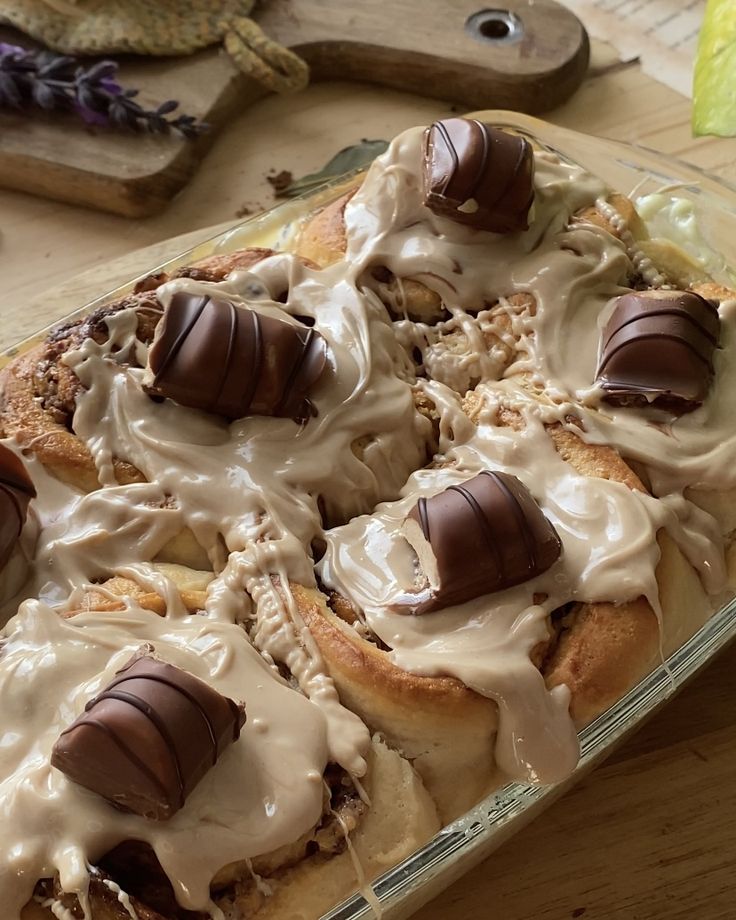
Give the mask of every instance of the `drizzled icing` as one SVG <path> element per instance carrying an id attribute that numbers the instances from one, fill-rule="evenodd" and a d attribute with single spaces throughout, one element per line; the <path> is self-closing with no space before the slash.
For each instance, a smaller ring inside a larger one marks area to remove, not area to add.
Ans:
<path id="1" fill-rule="evenodd" d="M 631 259 L 634 269 L 640 274 L 647 285 L 654 288 L 669 288 L 666 277 L 655 267 L 650 257 L 640 250 L 632 233 L 629 229 L 625 220 L 616 210 L 614 206 L 603 198 L 598 198 L 595 203 L 596 210 L 608 221 L 626 247 Z"/>
<path id="2" fill-rule="evenodd" d="M 327 342 L 329 365 L 309 395 L 318 414 L 301 427 L 289 419 L 247 417 L 232 423 L 167 401 L 155 404 L 142 389 L 147 349 L 135 338 L 136 316 L 127 309 L 108 319 L 110 336 L 103 345 L 89 338 L 64 358 L 83 384 L 73 421 L 74 431 L 91 450 L 103 488 L 88 495 L 56 482 L 32 459 L 27 465 L 39 494 L 28 526 L 40 531 L 32 576 L 19 614 L 9 625 L 0 663 L 0 703 L 13 740 L 1 749 L 0 901 L 15 920 L 36 879 L 59 871 L 64 890 L 78 891 L 83 905 L 89 863 L 124 838 L 150 840 L 183 905 L 221 915 L 210 900 L 209 882 L 224 864 L 268 852 L 312 828 L 322 811 L 321 777 L 328 759 L 362 775 L 369 732 L 342 704 L 288 590 L 288 581 L 315 585 L 310 547 L 315 539 L 327 543 L 319 577 L 351 598 L 399 666 L 423 674 L 452 674 L 499 704 L 497 762 L 509 776 L 545 781 L 563 778 L 575 765 L 578 749 L 565 686 L 548 691 L 529 654 L 548 637 L 548 614 L 566 601 L 627 601 L 644 595 L 658 612 L 656 531 L 665 526 L 713 591 L 721 589 L 723 564 L 712 520 L 675 491 L 662 502 L 614 482 L 580 476 L 555 451 L 543 424 L 582 416 L 586 441 L 620 444 L 625 454 L 642 460 L 659 492 L 704 483 L 722 489 L 734 473 L 733 305 L 722 304 L 722 351 L 716 354 L 716 386 L 701 409 L 677 421 L 677 435 L 651 425 L 647 412 L 602 408 L 593 381 L 598 337 L 612 298 L 624 292 L 635 267 L 625 244 L 594 225 L 570 224 L 572 213 L 606 199 L 602 182 L 544 150 L 535 153 L 535 200 L 530 230 L 509 237 L 477 232 L 432 214 L 421 202 L 421 128 L 402 134 L 376 163 L 345 210 L 347 258 L 324 270 L 311 269 L 289 253 L 273 256 L 216 284 L 177 278 L 157 291 L 164 308 L 176 292 L 216 296 L 288 323 L 307 316 Z M 136 647 L 148 641 L 163 659 L 190 670 L 229 697 L 246 700 L 249 716 L 244 733 L 171 822 L 155 826 L 116 811 L 48 768 L 49 746 Z M 503 592 L 417 619 L 392 612 L 397 595 L 415 587 L 415 557 L 398 529 L 415 501 L 488 468 L 508 471 L 525 483 L 563 539 L 563 557 L 539 578 Z M 53 608 L 82 585 L 120 571 L 167 596 L 169 614 L 161 619 L 129 602 L 125 611 L 59 619 Z M 189 616 L 165 579 L 152 575 L 149 562 L 185 528 L 196 538 L 214 570 L 203 615 Z M 379 298 L 360 282 L 376 266 L 422 282 L 441 295 L 449 319 L 434 327 L 404 320 L 392 324 Z M 415 410 L 413 389 L 430 401 L 439 417 L 439 458 L 426 468 L 432 425 Z M 458 394 L 480 382 L 486 407 L 476 428 L 462 412 Z M 133 463 L 149 482 L 118 485 L 112 458 Z M 514 407 L 525 424 L 520 432 L 497 425 L 497 406 Z M 538 405 L 520 386 L 520 379 L 544 389 L 550 402 Z M 520 309 L 508 300 L 517 293 L 533 296 L 535 310 Z M 275 666 L 287 668 L 305 695 L 285 686 Z M 416 348 L 429 381 L 416 379 Z M 34 697 L 31 725 L 22 703 Z M 186 846 L 185 831 L 197 835 L 197 847 Z"/>
<path id="3" fill-rule="evenodd" d="M 580 168 L 562 163 L 557 156 L 539 151 L 535 158 L 535 198 L 532 224 L 527 232 L 505 236 L 479 232 L 434 215 L 423 203 L 420 176 L 422 131 L 416 128 L 399 136 L 370 170 L 362 186 L 345 207 L 347 257 L 353 268 L 385 265 L 400 278 L 416 278 L 441 295 L 449 312 L 476 311 L 488 303 L 514 292 L 534 291 L 540 309 L 557 305 L 563 292 L 573 290 L 579 277 L 594 266 L 588 263 L 582 268 L 577 265 L 577 243 L 584 246 L 589 235 L 601 240 L 601 235 L 586 227 L 565 231 L 571 214 L 590 204 L 606 192 L 603 183 Z M 598 247 L 598 257 L 607 269 L 612 260 L 617 262 L 619 281 L 623 281 L 628 263 L 623 245 L 606 235 Z"/>
<path id="4" fill-rule="evenodd" d="M 409 355 L 421 354 L 421 368 L 428 378 L 444 384 L 456 392 L 463 393 L 475 387 L 480 381 L 500 379 L 508 361 L 508 351 L 515 346 L 514 336 L 500 329 L 496 311 L 483 310 L 475 316 L 460 311 L 448 320 L 435 325 L 407 320 L 399 320 L 394 323 L 397 338 Z M 514 318 L 514 311 L 503 301 L 500 306 L 510 318 Z"/>
<path id="5" fill-rule="evenodd" d="M 357 518 L 327 535 L 327 549 L 318 569 L 324 582 L 344 592 L 363 612 L 369 626 L 392 650 L 391 657 L 399 666 L 424 675 L 452 674 L 499 704 L 500 718 L 496 757 L 499 765 L 509 776 L 551 783 L 569 774 L 577 759 L 577 739 L 567 715 L 568 695 L 564 687 L 547 692 L 542 677 L 528 655 L 548 638 L 547 617 L 566 602 L 627 601 L 643 595 L 659 613 L 658 589 L 654 572 L 659 556 L 655 533 L 666 525 L 685 545 L 690 542 L 678 518 L 687 509 L 671 507 L 617 482 L 583 476 L 560 457 L 542 425 L 540 408 L 512 384 L 486 391 L 487 407 L 477 428 L 467 419 L 458 402 L 444 413 L 455 435 L 440 467 L 419 470 L 410 477 L 398 501 L 382 504 L 374 514 Z M 530 490 L 563 541 L 563 557 L 545 573 L 513 588 L 422 617 L 403 616 L 394 611 L 416 587 L 416 557 L 401 533 L 404 520 L 418 498 L 466 481 L 486 468 L 516 475 Z M 690 555 L 721 584 L 723 565 L 717 538 L 714 545 L 701 546 Z M 494 421 L 499 405 L 517 410 L 523 421 L 523 432 L 501 427 Z"/>
<path id="6" fill-rule="evenodd" d="M 586 303 L 576 316 L 575 336 L 565 337 L 550 319 L 538 316 L 529 321 L 532 334 L 525 343 L 529 351 L 528 366 L 542 367 L 541 375 L 549 375 L 556 381 L 555 394 L 559 418 L 571 413 L 583 422 L 584 438 L 589 442 L 614 446 L 625 457 L 639 462 L 645 470 L 652 489 L 656 495 L 680 492 L 689 487 L 707 490 L 723 490 L 736 488 L 736 425 L 736 300 L 723 300 L 719 308 L 721 327 L 720 346 L 714 353 L 714 381 L 703 405 L 694 411 L 677 418 L 657 408 L 617 408 L 601 401 L 601 387 L 591 385 L 597 366 L 600 331 L 608 321 L 615 305 L 611 300 L 598 312 L 593 304 Z"/>
<path id="7" fill-rule="evenodd" d="M 322 812 L 321 776 L 328 757 L 325 723 L 318 709 L 279 679 L 258 654 L 239 626 L 198 615 L 158 617 L 130 602 L 125 610 L 108 613 L 92 612 L 65 619 L 45 603 L 28 600 L 6 628 L 0 671 L 0 697 L 3 701 L 4 742 L 0 750 L 0 813 L 3 819 L 0 840 L 0 896 L 6 917 L 15 917 L 31 895 L 36 879 L 59 872 L 61 885 L 67 891 L 85 891 L 89 864 L 123 839 L 139 839 L 151 843 L 182 904 L 191 909 L 206 909 L 210 902 L 209 885 L 213 876 L 226 864 L 278 848 L 315 824 Z M 167 822 L 148 821 L 116 810 L 100 797 L 70 782 L 49 765 L 50 750 L 59 734 L 109 682 L 131 654 L 149 643 L 160 658 L 206 681 L 223 695 L 248 700 L 249 718 L 241 736 L 191 794 L 185 808 Z"/>
<path id="8" fill-rule="evenodd" d="M 115 882 L 110 879 L 103 879 L 102 882 L 112 893 L 116 895 L 118 901 L 133 920 L 139 920 L 138 915 L 133 906 L 127 893 L 120 888 Z"/>
<path id="9" fill-rule="evenodd" d="M 643 464 L 656 495 L 694 487 L 713 490 L 736 487 L 736 428 L 733 423 L 736 413 L 736 302 L 727 300 L 720 303 L 721 339 L 715 358 L 715 383 L 702 408 L 678 419 L 655 409 L 616 409 L 601 403 L 601 388 L 591 386 L 597 365 L 600 334 L 613 308 L 613 298 L 626 292 L 626 275 L 642 271 L 653 286 L 667 287 L 665 278 L 643 259 L 622 217 L 607 200 L 605 186 L 578 167 L 561 163 L 552 154 L 537 153 L 535 215 L 529 231 L 510 238 L 472 232 L 449 221 L 440 221 L 423 206 L 416 164 L 421 144 L 420 130 L 401 135 L 371 170 L 360 191 L 350 201 L 345 210 L 349 256 L 365 265 L 383 260 L 399 277 L 416 277 L 441 294 L 455 324 L 477 328 L 479 322 L 466 313 L 515 293 L 533 293 L 536 305 L 535 315 L 517 316 L 512 330 L 520 338 L 516 359 L 504 374 L 524 374 L 558 404 L 558 417 L 583 415 L 583 436 L 588 442 L 613 445 L 625 456 Z M 444 349 L 439 379 L 461 388 L 468 378 L 450 375 L 464 361 L 469 362 L 478 341 L 468 337 L 467 348 Z M 591 203 L 625 236 L 622 242 L 591 224 L 567 225 L 570 214 Z M 415 326 L 407 343 L 422 348 Z M 438 334 L 430 341 L 430 363 L 436 356 Z"/>
<path id="10" fill-rule="evenodd" d="M 307 792 L 293 775 L 289 793 L 281 783 L 261 803 L 285 818 L 288 837 L 278 838 L 279 820 L 268 831 L 236 821 L 223 802 L 238 799 L 239 780 L 215 770 L 223 840 L 246 840 L 232 855 L 213 845 L 207 862 L 180 846 L 181 859 L 159 857 L 183 905 L 203 910 L 209 905 L 208 885 L 215 873 L 229 861 L 266 853 L 310 830 L 321 813 L 322 797 L 309 792 L 329 757 L 357 777 L 364 773 L 369 734 L 360 720 L 341 705 L 315 645 L 289 595 L 288 580 L 314 584 L 309 546 L 322 531 L 321 513 L 338 522 L 370 509 L 380 499 L 396 496 L 410 471 L 425 462 L 430 423 L 416 412 L 410 385 L 411 367 L 375 294 L 360 295 L 353 280 L 340 273 L 309 270 L 291 256 L 276 256 L 263 266 L 261 278 L 246 272 L 222 285 L 229 299 L 240 302 L 256 293 L 256 308 L 288 321 L 290 312 L 317 319 L 333 363 L 311 394 L 318 414 L 303 427 L 287 419 L 244 418 L 229 427 L 222 419 L 167 402 L 156 404 L 142 390 L 143 369 L 129 366 L 130 357 L 145 365 L 145 349 L 135 337 L 135 312 L 126 309 L 109 320 L 109 338 L 102 346 L 90 338 L 64 356 L 84 386 L 74 417 L 74 431 L 90 448 L 103 488 L 88 495 L 56 482 L 33 460 L 28 467 L 40 492 L 33 516 L 42 529 L 29 591 L 57 604 L 81 585 L 122 570 L 140 581 L 150 560 L 177 534 L 188 527 L 220 576 L 211 584 L 205 613 L 212 629 L 227 629 L 263 664 L 256 677 L 265 687 L 281 685 L 274 663 L 286 666 L 310 702 L 294 693 L 302 708 L 284 704 L 289 722 L 272 731 L 267 720 L 254 716 L 248 688 L 221 692 L 248 700 L 249 726 L 276 738 L 283 768 L 293 772 L 317 744 L 323 751 L 306 770 Z M 133 818 L 106 823 L 104 835 L 93 815 L 102 803 L 88 794 L 64 811 L 72 817 L 66 834 L 74 841 L 73 866 L 58 848 L 27 851 L 29 886 L 20 897 L 30 897 L 34 879 L 59 871 L 64 889 L 83 893 L 87 862 L 126 838 L 148 839 Z M 127 458 L 149 481 L 119 486 L 114 476 L 113 457 Z M 66 623 L 43 642 L 75 662 L 78 655 Z M 102 657 L 94 661 L 93 674 L 105 670 L 92 686 L 79 670 L 74 687 L 85 703 L 110 671 Z M 53 821 L 47 801 L 31 798 L 24 804 L 41 826 Z M 165 304 L 178 288 L 196 292 L 213 286 L 177 280 L 160 293 Z M 136 624 L 136 636 L 150 642 L 160 621 L 141 610 L 148 627 Z M 50 739 L 74 719 L 66 709 L 63 717 L 45 726 Z M 290 286 L 292 293 L 285 306 L 268 300 L 269 292 Z M 46 605 L 35 607 L 48 619 L 57 616 Z M 188 802 L 186 811 L 194 828 L 198 817 Z M 0 677 L 10 668 L 6 645 Z M 89 614 L 95 624 L 105 625 L 104 614 Z M 268 776 L 272 766 L 264 756 L 259 765 Z M 71 696 L 71 689 L 61 688 L 52 698 Z M 10 764 L 4 773 L 12 777 L 19 766 Z M 178 612 L 170 596 L 169 619 Z M 271 577 L 280 576 L 280 592 Z M 159 578 L 151 590 L 163 590 Z M 257 745 L 249 755 L 259 760 Z M 248 672 L 249 660 L 238 663 Z"/>

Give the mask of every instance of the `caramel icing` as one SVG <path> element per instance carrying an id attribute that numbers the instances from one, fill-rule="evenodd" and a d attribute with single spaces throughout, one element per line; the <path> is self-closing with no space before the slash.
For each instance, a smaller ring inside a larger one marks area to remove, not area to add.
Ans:
<path id="1" fill-rule="evenodd" d="M 8 917 L 17 917 L 38 879 L 58 871 L 63 890 L 85 892 L 89 864 L 123 839 L 141 839 L 150 843 L 173 884 L 181 905 L 205 911 L 210 904 L 209 883 L 224 865 L 278 848 L 313 826 L 322 813 L 322 774 L 328 755 L 325 721 L 317 708 L 283 682 L 253 648 L 240 626 L 203 616 L 174 614 L 159 618 L 129 602 L 124 611 L 83 613 L 66 620 L 44 602 L 27 600 L 6 628 L 0 668 L 0 698 L 3 702 L 4 742 L 0 750 L 0 812 L 3 818 L 0 840 L 0 900 Z M 162 659 L 194 674 L 224 695 L 248 700 L 249 718 L 241 736 L 191 794 L 186 808 L 166 822 L 147 821 L 115 809 L 100 797 L 76 785 L 49 764 L 50 750 L 57 738 L 137 649 L 150 643 Z"/>
<path id="2" fill-rule="evenodd" d="M 600 332 L 610 317 L 615 296 L 625 293 L 627 273 L 640 272 L 653 287 L 666 286 L 666 280 L 638 250 L 622 219 L 606 199 L 607 190 L 599 180 L 543 151 L 536 154 L 536 191 L 534 221 L 528 232 L 509 237 L 481 234 L 435 216 L 423 205 L 416 163 L 420 158 L 421 130 L 415 129 L 400 136 L 374 165 L 361 188 L 345 208 L 349 259 L 362 265 L 385 264 L 400 277 L 416 277 L 441 294 L 454 322 L 468 327 L 468 312 L 514 293 L 532 293 L 536 303 L 535 314 L 516 318 L 513 331 L 521 337 L 518 359 L 504 373 L 523 374 L 559 404 L 558 418 L 583 413 L 584 437 L 592 443 L 614 445 L 624 456 L 643 463 L 656 494 L 682 491 L 686 488 L 725 489 L 736 487 L 736 429 L 732 423 L 736 413 L 736 302 L 721 302 L 721 342 L 715 356 L 715 382 L 702 408 L 678 420 L 655 409 L 614 409 L 601 403 L 602 390 L 592 385 L 597 367 Z M 591 202 L 624 233 L 622 242 L 594 225 L 568 223 L 573 212 Z M 445 367 L 471 358 L 478 341 L 468 337 L 468 348 L 444 357 L 441 380 L 456 384 Z M 412 330 L 411 346 L 417 345 L 417 331 Z"/>
<path id="3" fill-rule="evenodd" d="M 56 482 L 33 460 L 27 465 L 39 494 L 28 527 L 40 531 L 28 599 L 8 626 L 0 660 L 0 701 L 9 734 L 0 752 L 0 901 L 14 920 L 37 879 L 59 873 L 64 890 L 85 893 L 89 863 L 123 838 L 147 839 L 156 851 L 182 905 L 220 915 L 210 900 L 209 881 L 223 865 L 267 852 L 298 837 L 318 820 L 322 805 L 321 775 L 328 759 L 361 776 L 369 732 L 342 704 L 289 594 L 288 581 L 315 584 L 310 547 L 315 539 L 327 543 L 319 577 L 351 598 L 399 666 L 423 674 L 452 674 L 500 705 L 496 760 L 509 777 L 553 782 L 571 772 L 579 755 L 564 685 L 548 691 L 529 654 L 546 637 L 549 612 L 570 601 L 627 601 L 644 595 L 658 612 L 656 533 L 666 527 L 715 592 L 723 582 L 723 560 L 713 520 L 680 495 L 688 484 L 722 489 L 734 485 L 736 364 L 733 359 L 735 304 L 721 304 L 722 336 L 713 389 L 701 408 L 673 423 L 650 411 L 603 406 L 594 379 L 600 328 L 633 272 L 647 266 L 634 264 L 625 244 L 594 225 L 569 222 L 575 211 L 606 200 L 604 183 L 546 151 L 535 152 L 535 199 L 528 231 L 506 236 L 482 233 L 435 215 L 422 203 L 420 128 L 396 138 L 345 209 L 347 258 L 319 272 L 284 252 L 215 284 L 180 277 L 157 291 L 164 307 L 176 292 L 214 296 L 288 323 L 307 316 L 327 342 L 328 366 L 309 395 L 318 414 L 302 426 L 283 418 L 248 417 L 232 422 L 169 402 L 153 403 L 142 389 L 147 349 L 135 338 L 136 316 L 128 309 L 110 317 L 108 342 L 85 341 L 64 358 L 83 384 L 72 426 L 93 454 L 102 489 L 87 495 Z M 151 826 L 70 783 L 47 765 L 51 744 L 133 651 L 143 644 L 249 707 L 245 732 L 170 822 Z M 397 614 L 396 600 L 417 587 L 415 558 L 399 529 L 413 503 L 490 467 L 513 474 L 525 484 L 562 537 L 563 556 L 531 582 L 422 617 Z M 611 481 L 582 477 L 556 453 L 543 424 L 571 417 L 582 418 L 584 439 L 614 445 L 644 465 L 661 500 Z M 187 615 L 172 586 L 148 565 L 171 538 L 187 527 L 206 552 L 215 573 L 203 615 Z M 168 597 L 168 615 L 162 619 L 129 603 L 123 613 L 83 613 L 65 621 L 53 609 L 88 582 L 125 571 Z M 440 294 L 450 318 L 437 327 L 390 319 L 378 297 L 359 280 L 376 265 L 421 282 Z M 425 467 L 432 426 L 414 407 L 413 387 L 427 397 L 439 416 L 440 448 L 435 463 Z M 463 414 L 458 394 L 480 382 L 486 405 L 477 428 Z M 131 462 L 149 482 L 118 485 L 112 458 Z M 500 404 L 517 409 L 525 428 L 514 432 L 496 423 Z M 535 311 L 512 309 L 507 299 L 516 294 L 532 295 Z M 490 332 L 513 352 L 513 359 L 483 347 Z M 417 347 L 431 380 L 417 380 L 411 353 Z M 305 696 L 284 684 L 275 665 L 288 668 Z M 545 390 L 545 403 L 534 402 L 520 383 Z M 288 288 L 286 303 L 273 300 Z"/>
<path id="4" fill-rule="evenodd" d="M 115 882 L 110 879 L 103 879 L 102 882 L 112 893 L 116 895 L 118 901 L 133 920 L 139 920 L 138 916 L 132 904 L 129 896 Z"/>
<path id="5" fill-rule="evenodd" d="M 712 526 L 708 542 L 692 533 L 687 517 L 694 514 L 701 529 L 710 519 L 683 500 L 682 506 L 669 505 L 617 482 L 583 476 L 560 457 L 543 427 L 540 407 L 513 384 L 486 391 L 487 407 L 477 428 L 463 413 L 459 402 L 442 408 L 454 435 L 439 467 L 419 470 L 408 479 L 401 498 L 326 534 L 327 550 L 318 568 L 323 582 L 344 592 L 363 613 L 369 626 L 392 650 L 391 657 L 398 666 L 425 675 L 451 674 L 498 703 L 500 712 L 496 759 L 506 774 L 518 779 L 552 782 L 567 776 L 578 758 L 577 738 L 567 715 L 568 695 L 563 687 L 549 692 L 529 655 L 534 647 L 548 638 L 547 619 L 551 612 L 567 602 L 626 601 L 643 595 L 659 611 L 658 590 L 654 572 L 659 556 L 655 533 L 666 526 L 705 575 L 713 576 L 712 588 L 722 588 L 725 577 L 720 542 Z M 563 541 L 563 557 L 545 573 L 516 587 L 418 618 L 397 612 L 418 589 L 416 558 L 401 529 L 418 496 L 432 496 L 450 485 L 464 482 L 486 468 L 515 474 L 530 490 Z M 522 414 L 523 432 L 501 427 L 495 422 L 499 403 Z"/>

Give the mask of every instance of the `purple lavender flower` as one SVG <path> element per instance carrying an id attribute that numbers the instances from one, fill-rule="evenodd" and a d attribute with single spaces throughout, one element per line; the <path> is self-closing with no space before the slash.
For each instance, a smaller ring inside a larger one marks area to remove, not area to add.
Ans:
<path id="1" fill-rule="evenodd" d="M 27 50 L 19 46 L 6 43 L 0 42 L 0 57 L 10 56 L 15 57 L 22 57 L 28 54 Z"/>
<path id="2" fill-rule="evenodd" d="M 123 87 L 111 78 L 104 78 L 99 81 L 100 88 L 111 95 L 120 95 L 123 91 Z"/>
<path id="3" fill-rule="evenodd" d="M 138 91 L 134 89 L 125 89 L 117 81 L 118 64 L 114 61 L 104 60 L 87 67 L 83 66 L 73 57 L 58 55 L 45 51 L 34 51 L 6 43 L 0 43 L 0 107 L 19 109 L 36 106 L 46 111 L 59 110 L 74 112 L 90 125 L 119 127 L 156 133 L 168 133 L 173 129 L 186 138 L 193 138 L 209 127 L 192 116 L 180 114 L 174 118 L 167 118 L 178 106 L 178 102 L 170 99 L 149 111 L 135 101 Z"/>

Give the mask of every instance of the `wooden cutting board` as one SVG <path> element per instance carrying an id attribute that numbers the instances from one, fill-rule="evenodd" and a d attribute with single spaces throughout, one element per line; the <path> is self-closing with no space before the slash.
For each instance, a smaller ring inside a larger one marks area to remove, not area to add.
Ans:
<path id="1" fill-rule="evenodd" d="M 479 0 L 320 0 L 268 0 L 253 16 L 270 36 L 300 54 L 310 64 L 312 80 L 348 79 L 368 82 L 448 100 L 463 108 L 504 108 L 537 114 L 565 101 L 579 85 L 586 72 L 589 55 L 588 37 L 578 18 L 553 0 L 500 0 L 500 8 L 486 9 Z M 120 80 L 125 86 L 141 88 L 140 101 L 150 106 L 172 98 L 179 100 L 181 110 L 211 124 L 211 130 L 194 142 L 168 137 L 123 134 L 90 127 L 67 116 L 23 116 L 4 110 L 0 112 L 0 182 L 2 186 L 133 217 L 157 214 L 191 176 L 222 126 L 265 92 L 252 80 L 239 73 L 224 51 L 213 47 L 189 57 L 162 59 L 129 58 L 121 63 Z"/>

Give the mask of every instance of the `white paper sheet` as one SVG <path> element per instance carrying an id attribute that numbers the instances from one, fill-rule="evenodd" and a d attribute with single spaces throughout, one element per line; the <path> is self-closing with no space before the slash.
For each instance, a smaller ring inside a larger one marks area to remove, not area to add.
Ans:
<path id="1" fill-rule="evenodd" d="M 581 19 L 591 36 L 614 45 L 623 61 L 639 56 L 644 73 L 688 97 L 692 94 L 692 70 L 696 50 L 698 33 L 704 14 L 707 0 L 561 0 Z"/>

